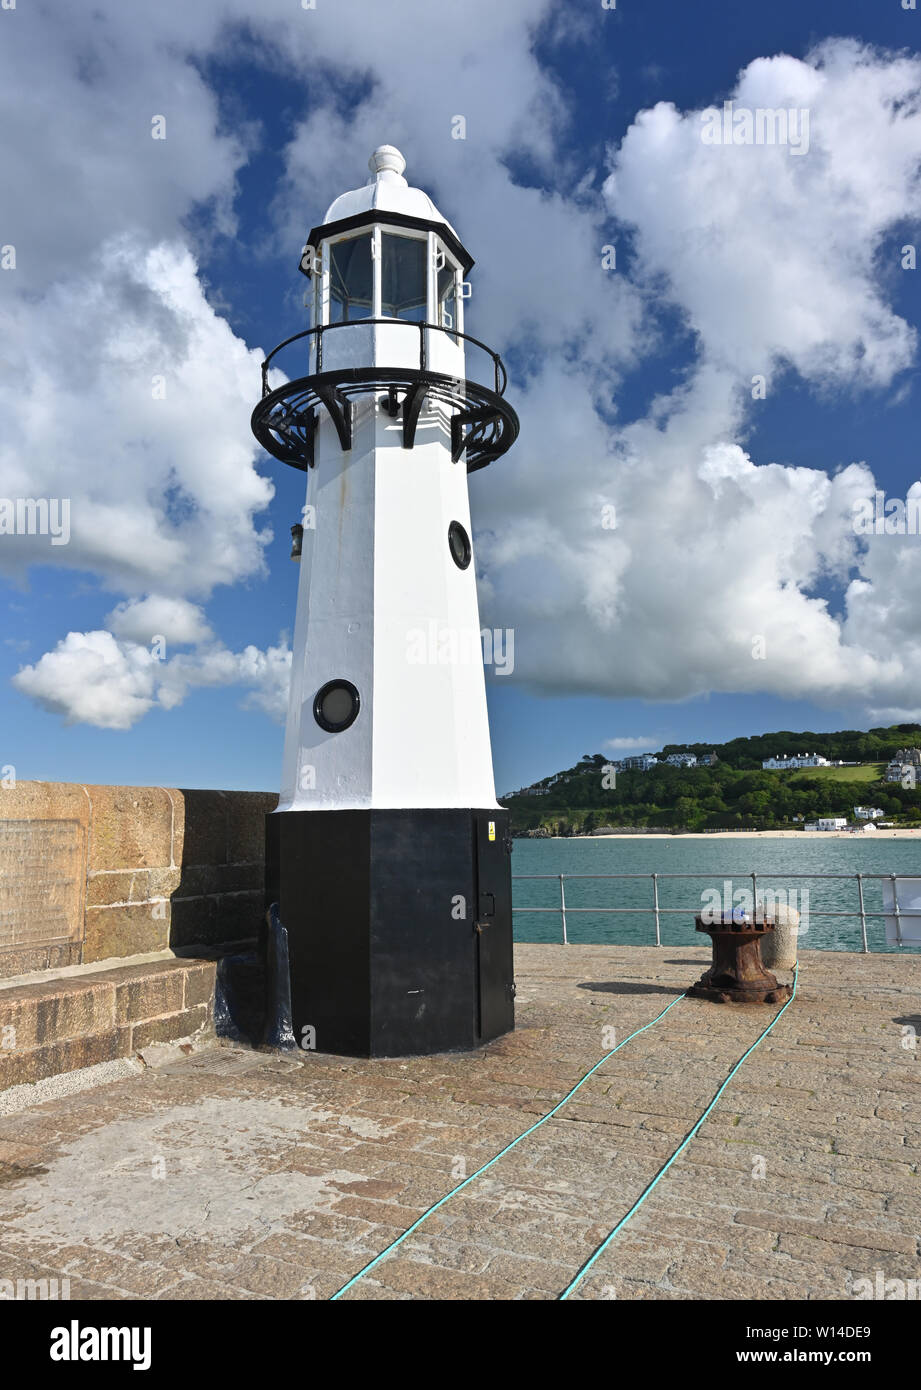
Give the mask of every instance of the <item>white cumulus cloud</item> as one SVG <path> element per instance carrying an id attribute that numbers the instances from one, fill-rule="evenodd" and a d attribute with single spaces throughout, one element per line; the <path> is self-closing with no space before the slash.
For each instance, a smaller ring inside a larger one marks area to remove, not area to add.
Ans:
<path id="1" fill-rule="evenodd" d="M 644 416 L 612 425 L 598 416 L 595 381 L 552 358 L 517 403 L 527 424 L 527 442 L 474 483 L 485 620 L 516 629 L 516 675 L 539 689 L 676 700 L 710 691 L 753 692 L 898 710 L 921 709 L 921 642 L 916 615 L 921 583 L 921 548 L 916 537 L 855 536 L 853 500 L 873 493 L 875 459 L 827 472 L 767 459 L 745 444 L 755 413 L 751 378 L 761 373 L 778 393 L 794 371 L 818 393 L 875 391 L 881 404 L 916 356 L 916 334 L 889 305 L 883 252 L 895 268 L 900 248 L 892 233 L 903 219 L 921 216 L 921 60 L 876 53 L 844 40 L 826 43 L 805 60 L 782 57 L 753 61 L 727 96 L 748 107 L 810 106 L 810 152 L 798 157 L 782 147 L 710 146 L 701 141 L 701 111 L 680 112 L 667 102 L 639 114 L 612 159 L 605 191 L 612 212 L 630 229 L 648 316 L 654 324 L 662 305 L 678 312 L 696 347 L 679 384 L 655 398 Z M 819 585 L 843 586 L 840 609 L 816 594 Z"/>
<path id="2" fill-rule="evenodd" d="M 248 690 L 246 702 L 281 723 L 285 719 L 292 653 L 285 643 L 264 651 L 251 645 L 236 654 L 217 642 L 163 660 L 146 645 L 118 639 L 112 632 L 100 630 L 86 633 L 71 632 L 33 665 L 23 667 L 13 678 L 13 685 L 48 711 L 63 717 L 67 724 L 84 723 L 107 729 L 128 730 L 153 708 L 173 709 L 182 703 L 192 689 L 236 685 Z"/>
<path id="3" fill-rule="evenodd" d="M 169 643 L 184 645 L 202 643 L 213 635 L 201 607 L 183 599 L 154 594 L 144 598 L 121 603 L 107 616 L 106 625 L 117 637 L 148 645 L 158 637 Z"/>

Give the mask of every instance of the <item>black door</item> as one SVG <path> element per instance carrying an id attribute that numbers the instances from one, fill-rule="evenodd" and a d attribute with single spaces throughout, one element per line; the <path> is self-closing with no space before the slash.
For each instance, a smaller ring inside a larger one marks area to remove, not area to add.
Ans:
<path id="1" fill-rule="evenodd" d="M 486 1041 L 512 1030 L 514 1025 L 513 940 L 512 931 L 510 841 L 508 834 L 508 812 L 474 812 L 475 828 L 477 891 L 476 923 L 478 1026 L 480 1041 Z"/>

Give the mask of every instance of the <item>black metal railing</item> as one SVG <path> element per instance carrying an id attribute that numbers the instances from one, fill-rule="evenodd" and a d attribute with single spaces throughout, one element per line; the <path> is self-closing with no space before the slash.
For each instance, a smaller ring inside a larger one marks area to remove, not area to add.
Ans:
<path id="1" fill-rule="evenodd" d="M 322 372 L 323 350 L 323 338 L 326 333 L 337 329 L 376 326 L 401 326 L 419 330 L 420 337 L 419 366 L 420 371 L 428 371 L 427 332 L 433 331 L 443 333 L 450 337 L 468 342 L 484 352 L 492 359 L 494 372 L 494 390 L 497 395 L 504 396 L 508 381 L 507 371 L 500 356 L 480 340 L 469 334 L 437 324 L 392 318 L 364 318 L 316 326 L 293 335 L 278 344 L 262 363 L 262 397 L 269 395 L 268 373 L 271 362 L 279 352 L 293 343 L 303 339 L 316 339 L 316 374 Z"/>

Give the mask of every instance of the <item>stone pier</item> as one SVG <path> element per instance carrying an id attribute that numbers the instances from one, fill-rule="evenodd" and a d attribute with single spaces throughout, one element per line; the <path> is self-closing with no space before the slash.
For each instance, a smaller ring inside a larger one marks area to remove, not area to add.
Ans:
<path id="1" fill-rule="evenodd" d="M 326 1299 L 433 1203 L 551 1108 L 616 1040 L 648 1021 L 699 976 L 710 954 L 704 947 L 518 946 L 517 1032 L 474 1054 L 366 1062 L 305 1053 L 292 1060 L 218 1043 L 159 1067 L 3 1115 L 0 1099 L 0 1280 L 69 1278 L 71 1297 L 98 1299 Z M 797 999 L 731 1082 L 712 1115 L 574 1296 L 589 1299 L 859 1299 L 880 1287 L 918 1298 L 921 1218 L 921 957 L 804 951 Z M 434 1216 L 345 1297 L 363 1299 L 553 1299 L 636 1199 L 694 1124 L 731 1068 L 777 1010 L 685 1000 L 605 1063 L 562 1111 Z"/>

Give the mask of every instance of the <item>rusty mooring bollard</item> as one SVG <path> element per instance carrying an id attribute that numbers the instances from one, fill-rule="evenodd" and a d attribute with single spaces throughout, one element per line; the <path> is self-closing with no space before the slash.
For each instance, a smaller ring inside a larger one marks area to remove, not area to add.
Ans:
<path id="1" fill-rule="evenodd" d="M 773 932 L 775 923 L 761 914 L 732 916 L 724 915 L 712 918 L 699 915 L 695 918 L 696 931 L 709 933 L 712 940 L 713 961 L 711 965 L 698 982 L 688 989 L 687 995 L 717 1002 L 762 1003 L 776 1004 L 790 999 L 792 991 L 790 986 L 779 984 L 774 975 L 765 969 L 761 957 L 761 941 L 767 933 Z"/>

